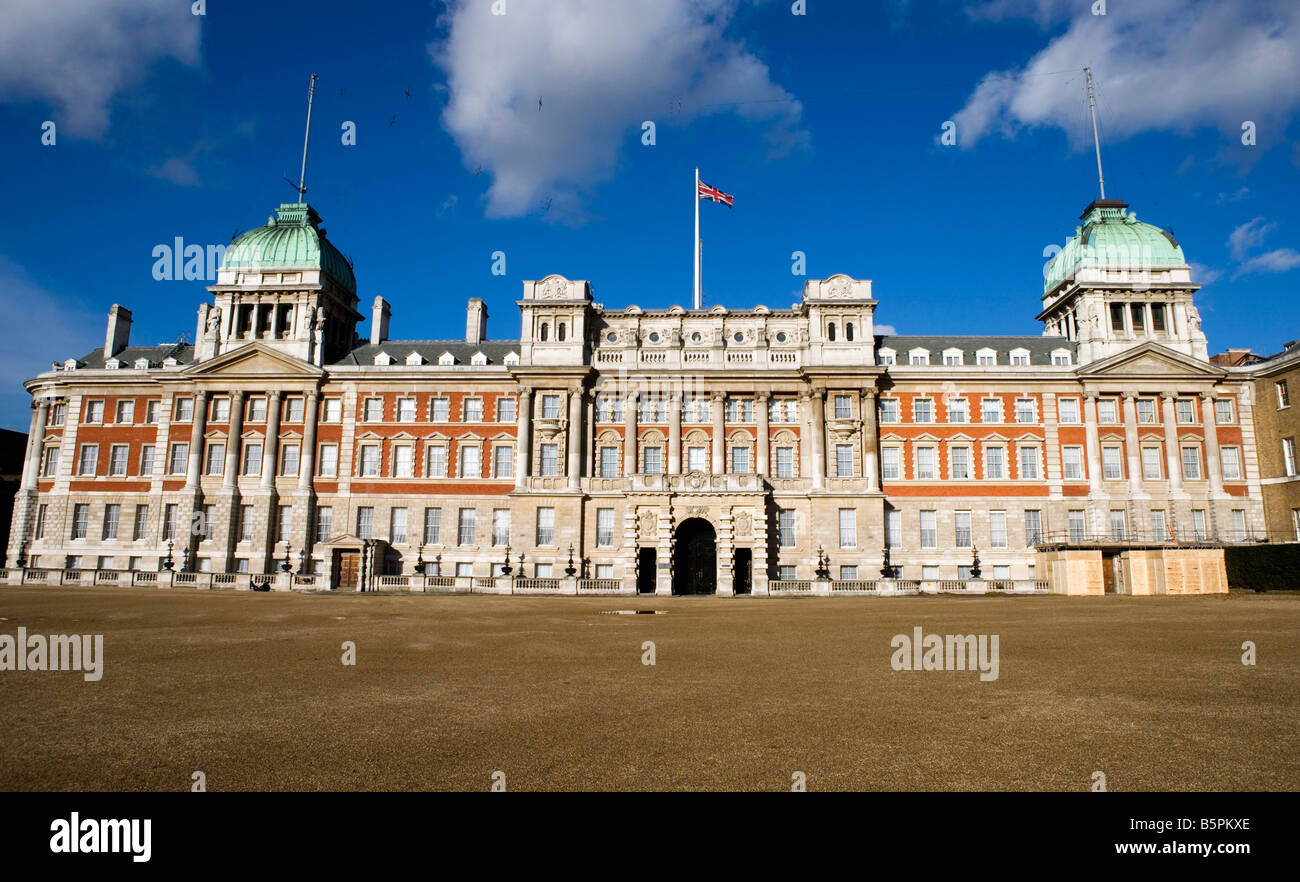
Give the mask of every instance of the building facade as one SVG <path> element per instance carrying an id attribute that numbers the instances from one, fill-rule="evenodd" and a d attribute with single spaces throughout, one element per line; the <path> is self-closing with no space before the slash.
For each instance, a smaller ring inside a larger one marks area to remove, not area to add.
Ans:
<path id="1" fill-rule="evenodd" d="M 1300 342 L 1293 342 L 1273 356 L 1242 359 L 1243 365 L 1230 369 L 1253 377 L 1260 480 L 1265 519 L 1270 541 L 1300 542 L 1300 467 L 1297 460 L 1297 443 L 1300 439 L 1300 415 L 1292 405 L 1292 395 L 1300 395 Z"/>
<path id="2" fill-rule="evenodd" d="M 1203 553 L 1217 543 L 1249 540 L 1265 531 L 1251 376 L 1209 362 L 1186 259 L 1170 233 L 1137 220 L 1122 202 L 1099 200 L 1088 206 L 1070 242 L 1048 267 L 1035 336 L 900 336 L 875 333 L 872 283 L 844 275 L 806 282 L 800 301 L 785 309 L 609 308 L 595 301 L 589 283 L 555 276 L 523 283 L 517 338 L 489 339 L 485 303 L 470 298 L 463 340 L 393 340 L 389 304 L 375 297 L 365 338 L 356 278 L 308 205 L 293 202 L 230 246 L 190 344 L 132 347 L 129 310 L 112 307 L 104 348 L 58 363 L 26 384 L 34 399 L 30 441 L 8 547 L 11 567 L 270 573 L 284 563 L 344 589 L 365 588 L 380 574 L 421 573 L 488 580 L 505 570 L 534 579 L 557 578 L 567 570 L 641 593 L 765 594 L 809 579 L 851 584 L 891 577 L 907 580 L 1046 580 L 1069 592 L 1223 590 L 1221 557 Z"/>

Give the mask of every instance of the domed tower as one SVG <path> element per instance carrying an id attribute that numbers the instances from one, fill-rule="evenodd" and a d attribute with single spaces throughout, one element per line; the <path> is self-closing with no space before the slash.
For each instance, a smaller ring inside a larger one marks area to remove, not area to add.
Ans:
<path id="1" fill-rule="evenodd" d="M 1045 269 L 1043 308 L 1037 318 L 1045 323 L 1044 334 L 1060 336 L 1078 342 L 1078 364 L 1087 364 L 1149 340 L 1204 361 L 1208 359 L 1205 336 L 1201 331 L 1199 314 L 1193 303 L 1194 285 L 1182 250 L 1172 233 L 1139 220 L 1122 200 L 1096 199 L 1086 208 L 1075 233 Z"/>
<path id="2" fill-rule="evenodd" d="M 241 234 L 226 251 L 216 283 L 207 289 L 214 295 L 214 304 L 200 307 L 196 351 L 200 361 L 252 342 L 263 343 L 316 366 L 344 355 L 353 346 L 357 322 L 364 318 L 358 311 L 357 285 L 351 265 L 328 239 L 317 212 L 304 202 L 282 203 L 266 225 Z"/>

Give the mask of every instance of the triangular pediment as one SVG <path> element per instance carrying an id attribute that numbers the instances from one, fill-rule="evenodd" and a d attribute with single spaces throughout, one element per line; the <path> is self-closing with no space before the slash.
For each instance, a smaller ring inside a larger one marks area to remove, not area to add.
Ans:
<path id="1" fill-rule="evenodd" d="M 1147 342 L 1131 349 L 1092 363 L 1079 369 L 1078 376 L 1086 377 L 1151 378 L 1221 378 L 1227 373 L 1214 365 L 1196 359 L 1158 344 Z"/>
<path id="2" fill-rule="evenodd" d="M 260 343 L 251 343 L 211 359 L 185 368 L 180 374 L 190 377 L 219 377 L 223 379 L 257 378 L 262 379 L 270 377 L 313 379 L 321 377 L 324 373 L 321 369 Z"/>

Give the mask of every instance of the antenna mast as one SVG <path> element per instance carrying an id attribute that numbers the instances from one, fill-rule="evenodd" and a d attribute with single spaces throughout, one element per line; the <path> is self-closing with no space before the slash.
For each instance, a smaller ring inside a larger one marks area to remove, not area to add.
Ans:
<path id="1" fill-rule="evenodd" d="M 296 188 L 298 192 L 300 202 L 305 202 L 305 170 L 310 132 L 311 116 L 315 85 L 318 78 L 314 72 L 311 76 L 309 91 L 309 100 L 301 169 L 299 183 Z"/>
<path id="2" fill-rule="evenodd" d="M 1097 163 L 1101 199 L 1105 199 L 1104 177 L 1102 173 L 1102 168 L 1096 112 L 1092 73 L 1090 67 L 1085 67 L 1087 86 Z"/>

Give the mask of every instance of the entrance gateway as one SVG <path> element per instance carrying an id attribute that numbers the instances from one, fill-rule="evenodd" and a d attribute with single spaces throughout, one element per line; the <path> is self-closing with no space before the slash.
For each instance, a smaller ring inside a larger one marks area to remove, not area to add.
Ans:
<path id="1" fill-rule="evenodd" d="M 704 518 L 690 518 L 683 521 L 677 528 L 674 539 L 674 557 L 672 594 L 677 595 L 712 595 L 716 593 L 717 565 L 716 533 L 711 523 Z"/>

